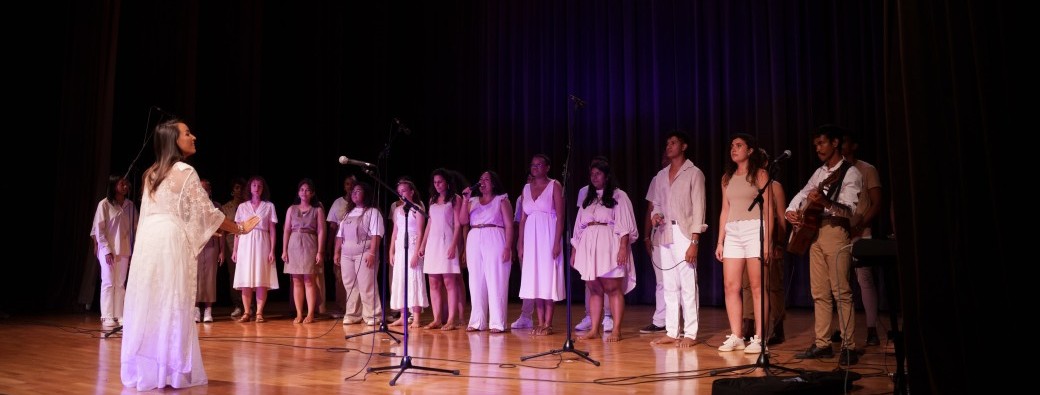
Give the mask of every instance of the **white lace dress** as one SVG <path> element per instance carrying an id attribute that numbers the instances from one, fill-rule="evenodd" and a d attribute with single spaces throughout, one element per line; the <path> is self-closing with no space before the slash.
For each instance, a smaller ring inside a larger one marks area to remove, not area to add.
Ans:
<path id="1" fill-rule="evenodd" d="M 185 163 L 176 163 L 153 195 L 147 182 L 144 186 L 144 195 L 141 201 L 141 216 L 127 284 L 121 351 L 121 380 L 124 386 L 145 390 L 170 386 L 177 388 L 206 384 L 207 378 L 203 367 L 196 326 L 192 315 L 196 296 L 197 266 L 196 257 L 224 219 L 224 215 L 210 200 L 193 168 Z"/>

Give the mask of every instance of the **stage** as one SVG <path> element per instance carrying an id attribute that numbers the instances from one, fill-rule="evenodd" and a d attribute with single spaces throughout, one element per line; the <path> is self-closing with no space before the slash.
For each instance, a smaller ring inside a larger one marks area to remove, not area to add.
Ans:
<path id="1" fill-rule="evenodd" d="M 602 363 L 599 368 L 569 352 L 520 361 L 520 357 L 560 348 L 565 341 L 565 304 L 557 303 L 553 336 L 531 336 L 526 329 L 503 333 L 427 330 L 411 330 L 408 351 L 414 365 L 461 371 L 459 376 L 432 374 L 409 369 L 392 388 L 387 382 L 398 372 L 367 373 L 367 368 L 396 365 L 403 348 L 382 334 L 359 336 L 345 341 L 344 336 L 373 329 L 363 325 L 342 325 L 340 320 L 328 318 L 309 324 L 292 324 L 287 305 L 275 302 L 267 308 L 265 323 L 234 323 L 227 315 L 229 308 L 214 308 L 215 323 L 199 324 L 201 348 L 209 385 L 177 390 L 168 387 L 164 392 L 192 394 L 358 393 L 418 392 L 440 394 L 538 394 L 560 392 L 634 393 L 711 393 L 713 380 L 726 377 L 762 377 L 762 369 L 711 376 L 709 370 L 756 362 L 757 355 L 716 351 L 728 333 L 723 307 L 702 307 L 700 314 L 699 344 L 689 350 L 648 344 L 662 334 L 640 334 L 638 330 L 650 322 L 652 306 L 628 306 L 620 342 L 576 341 L 576 349 L 590 352 L 590 357 Z M 0 321 L 0 393 L 103 394 L 138 392 L 123 388 L 119 379 L 120 336 L 116 334 L 106 339 L 95 312 L 10 317 Z M 849 393 L 867 394 L 892 393 L 895 358 L 886 334 L 887 313 L 878 318 L 882 346 L 862 346 L 866 334 L 861 312 L 857 316 L 857 345 L 866 352 L 851 370 L 862 375 Z M 836 358 L 800 361 L 792 357 L 810 344 L 812 315 L 809 309 L 790 309 L 785 322 L 787 341 L 771 348 L 770 364 L 816 371 L 832 371 L 838 367 Z M 583 305 L 573 307 L 575 324 L 583 315 Z M 519 304 L 510 304 L 510 320 L 517 318 Z M 427 323 L 431 318 L 427 311 L 422 318 Z"/>

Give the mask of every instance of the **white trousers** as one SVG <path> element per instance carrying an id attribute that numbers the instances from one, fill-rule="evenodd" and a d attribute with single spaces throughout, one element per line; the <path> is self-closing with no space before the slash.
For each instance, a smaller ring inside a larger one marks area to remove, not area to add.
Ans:
<path id="1" fill-rule="evenodd" d="M 698 319 L 699 299 L 697 281 L 696 262 L 685 262 L 685 254 L 691 243 L 689 236 L 684 233 L 677 224 L 672 224 L 673 243 L 660 246 L 660 263 L 663 269 L 665 309 L 665 325 L 668 336 L 675 338 L 679 336 L 680 307 L 684 324 L 683 329 L 683 336 L 696 340 L 698 328 Z"/>
<path id="2" fill-rule="evenodd" d="M 502 254 L 506 246 L 504 229 L 495 227 L 470 229 L 466 244 L 466 254 L 469 273 L 469 289 L 471 300 L 471 315 L 468 326 L 479 330 L 494 329 L 504 331 L 507 325 L 508 287 L 512 263 L 510 257 L 503 261 Z"/>
<path id="3" fill-rule="evenodd" d="M 651 257 L 656 281 L 655 286 L 655 309 L 652 318 L 652 323 L 656 326 L 661 327 L 665 327 L 666 305 L 664 295 L 664 284 L 663 273 L 661 262 L 660 253 L 661 247 L 654 245 L 652 249 Z"/>
<path id="4" fill-rule="evenodd" d="M 100 298 L 101 318 L 114 318 L 122 320 L 125 294 L 125 285 L 128 272 L 129 256 L 113 256 L 113 265 L 107 265 L 104 255 L 99 255 L 101 281 Z"/>

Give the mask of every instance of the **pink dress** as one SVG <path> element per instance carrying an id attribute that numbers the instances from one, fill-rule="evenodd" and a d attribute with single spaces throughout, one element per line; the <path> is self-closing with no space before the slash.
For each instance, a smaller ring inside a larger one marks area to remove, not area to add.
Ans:
<path id="1" fill-rule="evenodd" d="M 423 272 L 427 274 L 438 274 L 461 273 L 459 259 L 463 249 L 457 248 L 454 258 L 447 258 L 449 249 L 454 239 L 454 227 L 455 221 L 453 205 L 450 201 L 446 203 L 435 203 L 430 205 L 428 225 L 429 232 L 424 255 Z"/>
<path id="2" fill-rule="evenodd" d="M 522 194 L 522 208 L 527 217 L 524 227 L 524 238 L 520 298 L 525 299 L 546 299 L 558 301 L 565 299 L 562 245 L 560 254 L 554 258 L 552 252 L 554 241 L 561 236 L 556 233 L 556 214 L 553 201 L 553 190 L 556 186 L 556 182 L 552 179 L 537 199 L 532 198 L 530 184 L 525 185 Z"/>
<path id="3" fill-rule="evenodd" d="M 613 194 L 616 204 L 611 208 L 605 207 L 602 202 L 602 190 L 595 191 L 597 198 L 586 207 L 581 207 L 585 198 L 584 193 L 579 193 L 578 210 L 571 243 L 575 249 L 574 267 L 581 275 L 582 280 L 590 281 L 600 277 L 625 278 L 624 293 L 630 292 L 635 286 L 635 273 L 631 248 L 628 255 L 628 263 L 625 267 L 617 265 L 617 257 L 620 246 L 619 241 L 622 236 L 628 235 L 630 245 L 638 238 L 636 223 L 631 203 L 626 193 L 619 189 L 615 189 Z"/>

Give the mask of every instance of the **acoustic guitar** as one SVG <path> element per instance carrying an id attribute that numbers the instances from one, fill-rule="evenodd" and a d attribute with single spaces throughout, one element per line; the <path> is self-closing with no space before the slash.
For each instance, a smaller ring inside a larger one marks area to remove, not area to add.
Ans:
<path id="1" fill-rule="evenodd" d="M 805 206 L 800 210 L 801 216 L 801 223 L 793 226 L 790 238 L 787 247 L 787 251 L 799 255 L 803 255 L 807 252 L 809 247 L 815 239 L 820 227 L 825 207 L 823 203 L 815 203 L 807 200 Z M 830 190 L 834 190 L 843 179 L 848 169 L 851 165 L 847 162 L 843 162 L 842 166 L 837 170 L 833 172 L 817 185 L 817 191 L 826 196 Z"/>

